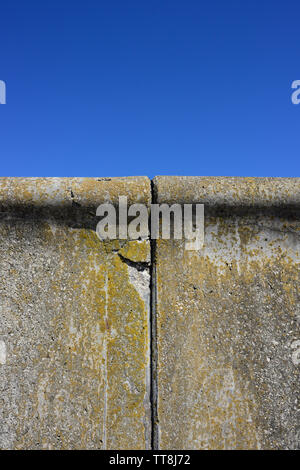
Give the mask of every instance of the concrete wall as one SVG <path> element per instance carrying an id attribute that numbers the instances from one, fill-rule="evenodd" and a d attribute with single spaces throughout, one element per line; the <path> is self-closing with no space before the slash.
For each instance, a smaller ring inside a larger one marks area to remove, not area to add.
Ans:
<path id="1" fill-rule="evenodd" d="M 152 184 L 148 178 L 0 178 L 0 449 L 261 449 L 299 448 L 300 427 L 299 414 L 300 313 L 299 282 L 300 179 L 156 177 Z M 128 196 L 128 204 L 139 202 L 150 208 L 150 202 L 205 203 L 205 245 L 199 252 L 184 250 L 184 240 L 142 240 L 101 242 L 95 234 L 97 205 L 106 202 L 117 204 L 119 195 Z"/>

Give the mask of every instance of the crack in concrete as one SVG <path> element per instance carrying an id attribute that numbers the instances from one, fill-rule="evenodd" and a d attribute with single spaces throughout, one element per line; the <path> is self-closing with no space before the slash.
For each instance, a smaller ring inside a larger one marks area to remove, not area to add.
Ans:
<path id="1" fill-rule="evenodd" d="M 118 255 L 124 263 L 128 265 L 130 267 L 132 267 L 139 271 L 149 270 L 150 264 L 151 266 L 151 260 L 150 262 L 146 261 L 147 262 L 137 261 L 133 261 L 123 255 L 118 251 Z"/>

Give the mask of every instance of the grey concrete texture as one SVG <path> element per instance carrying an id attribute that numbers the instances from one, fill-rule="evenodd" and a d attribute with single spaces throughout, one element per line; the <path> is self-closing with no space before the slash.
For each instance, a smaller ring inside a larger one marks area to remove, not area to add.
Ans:
<path id="1" fill-rule="evenodd" d="M 153 179 L 155 198 L 157 203 L 204 203 L 206 208 L 225 207 L 225 208 L 262 207 L 275 208 L 282 205 L 285 209 L 292 208 L 296 211 L 299 211 L 300 201 L 299 178 L 279 178 L 263 177 L 259 178 L 245 177 L 198 177 L 176 176 L 158 176 Z"/>
<path id="2" fill-rule="evenodd" d="M 82 178 L 78 179 L 0 179 L 1 214 L 0 221 L 0 449 L 144 449 L 150 447 L 151 436 L 150 381 L 150 328 L 149 319 L 150 273 L 150 240 L 101 242 L 87 220 L 86 209 L 94 209 L 90 222 L 94 221 L 95 208 L 102 202 L 116 202 L 119 194 L 128 196 L 129 201 L 149 203 L 151 198 L 150 183 L 147 178 L 137 178 L 104 180 Z M 143 263 L 142 271 L 136 263 Z"/>
<path id="3" fill-rule="evenodd" d="M 244 178 L 162 177 L 154 179 L 155 200 L 160 203 L 205 203 L 205 239 L 203 248 L 198 251 L 186 251 L 182 240 L 157 240 L 155 254 L 155 312 L 156 324 L 154 328 L 156 345 L 156 415 L 155 436 L 156 446 L 161 449 L 294 449 L 300 448 L 299 387 L 300 339 L 299 334 L 300 310 L 299 276 L 300 228 L 300 179 Z"/>
<path id="4" fill-rule="evenodd" d="M 151 183 L 147 177 L 113 178 L 0 178 L 0 449 L 270 449 L 300 449 L 299 390 L 300 339 L 299 335 L 300 313 L 299 275 L 300 178 L 224 178 L 159 176 Z M 117 207 L 119 196 L 127 196 L 128 204 L 143 203 L 150 209 L 150 203 L 203 203 L 205 208 L 205 245 L 198 251 L 185 251 L 185 240 L 120 240 L 101 242 L 96 235 L 96 209 L 100 203 L 110 202 Z"/>

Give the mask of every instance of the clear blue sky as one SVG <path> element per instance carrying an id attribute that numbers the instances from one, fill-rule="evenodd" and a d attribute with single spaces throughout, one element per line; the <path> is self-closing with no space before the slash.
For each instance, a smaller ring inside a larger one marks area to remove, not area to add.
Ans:
<path id="1" fill-rule="evenodd" d="M 114 176 L 167 174 L 186 175 L 300 176 L 300 106 L 291 103 L 291 82 L 300 78 L 300 1 L 242 0 L 197 1 L 193 0 L 84 0 L 23 1 L 2 0 L 0 6 L 0 79 L 7 83 L 7 105 L 0 105 L 0 142 L 1 176 Z"/>

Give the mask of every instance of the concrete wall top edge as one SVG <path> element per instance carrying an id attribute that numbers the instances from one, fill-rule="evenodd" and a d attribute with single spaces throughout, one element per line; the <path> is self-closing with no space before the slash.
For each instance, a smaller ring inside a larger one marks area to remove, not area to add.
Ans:
<path id="1" fill-rule="evenodd" d="M 145 204 L 149 207 L 151 200 L 151 180 L 147 177 L 139 176 L 137 177 L 92 178 L 86 177 L 80 178 L 74 177 L 42 178 L 4 177 L 0 178 L 0 207 L 2 211 L 14 207 L 39 209 L 44 207 L 51 208 L 67 209 L 71 207 L 95 209 L 99 204 L 107 202 L 117 205 L 119 196 L 127 196 L 129 205 L 135 203 Z M 289 207 L 300 209 L 300 178 L 260 178 L 238 177 L 156 176 L 153 180 L 153 187 L 156 203 L 203 203 L 208 206 L 215 207 L 221 206 L 236 207 Z"/>
<path id="2" fill-rule="evenodd" d="M 285 208 L 285 207 L 300 208 L 300 178 L 244 177 L 220 177 L 156 176 L 153 180 L 154 193 L 156 202 L 161 203 L 202 203 L 208 206 L 251 207 L 270 207 L 275 206 Z"/>
<path id="3" fill-rule="evenodd" d="M 30 178 L 16 177 L 0 177 L 0 208 L 4 209 L 11 207 L 27 207 L 34 208 L 47 207 L 68 208 L 74 206 L 86 208 L 95 208 L 102 203 L 106 203 L 118 204 L 119 196 L 127 196 L 128 200 L 128 204 L 141 203 L 149 206 L 151 202 L 151 183 L 148 177 L 139 176 L 137 177 L 122 177 L 106 178 L 100 177 L 96 178 L 84 177 L 49 177 Z"/>

